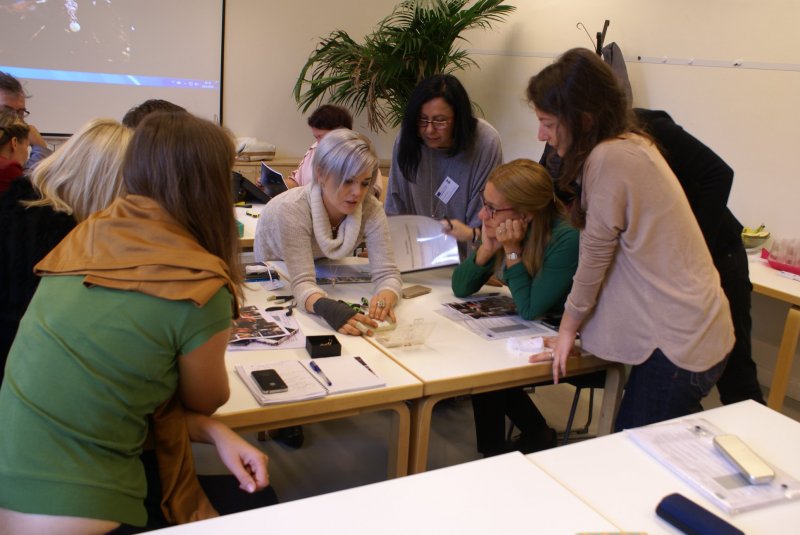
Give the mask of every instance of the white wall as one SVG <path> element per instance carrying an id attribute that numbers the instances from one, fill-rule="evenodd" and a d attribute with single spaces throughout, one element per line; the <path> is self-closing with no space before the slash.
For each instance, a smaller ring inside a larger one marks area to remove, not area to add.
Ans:
<path id="1" fill-rule="evenodd" d="M 470 31 L 468 45 L 480 67 L 457 75 L 503 138 L 504 158 L 531 157 L 537 160 L 543 147 L 535 138 L 537 124 L 523 97 L 527 79 L 567 48 L 589 45 L 589 37 L 575 26 L 581 20 L 593 36 L 607 18 L 611 20 L 606 42 L 617 41 L 626 58 L 657 57 L 751 63 L 800 65 L 797 24 L 800 19 L 800 3 L 793 0 L 608 0 L 601 2 L 586 0 L 511 0 L 518 10 L 491 31 Z M 679 123 L 718 152 L 737 172 L 729 205 L 745 226 L 765 223 L 775 236 L 800 236 L 800 182 L 797 177 L 800 166 L 797 101 L 800 94 L 800 71 L 788 71 L 641 63 L 628 61 L 635 105 L 667 110 Z M 357 40 L 393 9 L 394 0 L 335 0 L 307 0 L 300 11 L 295 3 L 270 0 L 227 0 L 224 115 L 226 124 L 238 135 L 252 135 L 277 144 L 279 156 L 301 156 L 311 141 L 303 116 L 290 95 L 301 66 L 320 38 L 335 29 L 344 29 Z M 754 311 L 754 353 L 762 382 L 769 381 L 786 308 L 767 298 L 758 299 Z M 381 158 L 391 158 L 392 133 L 372 134 Z M 800 400 L 800 364 L 796 365 L 791 389 Z M 366 131 L 366 120 L 357 119 L 357 128 Z"/>

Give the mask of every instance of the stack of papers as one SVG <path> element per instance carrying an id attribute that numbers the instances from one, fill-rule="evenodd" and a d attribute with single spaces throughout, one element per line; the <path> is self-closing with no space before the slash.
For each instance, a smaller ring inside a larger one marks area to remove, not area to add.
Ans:
<path id="1" fill-rule="evenodd" d="M 454 321 L 462 322 L 464 326 L 487 340 L 496 340 L 520 336 L 552 336 L 558 333 L 537 321 L 525 320 L 516 313 L 516 307 L 511 297 L 503 295 L 481 296 L 465 300 L 443 304 L 444 308 L 442 315 Z"/>
<path id="2" fill-rule="evenodd" d="M 340 356 L 313 360 L 331 382 L 330 386 L 311 367 L 312 359 L 280 361 L 271 363 L 247 365 L 237 365 L 235 368 L 238 375 L 253 395 L 260 405 L 265 405 L 318 398 L 331 394 L 337 394 L 381 387 L 386 385 L 385 381 L 375 374 L 357 359 L 360 357 Z M 264 369 L 273 369 L 281 376 L 288 388 L 286 392 L 264 394 L 251 376 L 251 372 Z"/>
<path id="3" fill-rule="evenodd" d="M 268 313 L 254 306 L 245 306 L 240 308 L 240 317 L 233 321 L 228 342 L 228 350 L 259 349 L 265 349 L 277 347 L 285 348 L 294 347 L 304 347 L 304 341 L 299 334 L 299 327 L 295 319 L 288 315 L 288 308 Z"/>

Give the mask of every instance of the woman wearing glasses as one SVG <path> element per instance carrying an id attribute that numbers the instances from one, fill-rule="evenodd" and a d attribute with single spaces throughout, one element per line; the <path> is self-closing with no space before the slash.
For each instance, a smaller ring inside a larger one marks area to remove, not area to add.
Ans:
<path id="1" fill-rule="evenodd" d="M 440 74 L 428 78 L 419 83 L 413 92 L 406 107 L 400 134 L 395 142 L 385 205 L 387 215 L 408 214 L 426 215 L 438 219 L 458 220 L 473 228 L 481 226 L 478 214 L 481 208 L 480 193 L 490 172 L 503 161 L 499 134 L 487 121 L 473 117 L 469 96 L 459 81 L 451 75 Z"/>
<path id="2" fill-rule="evenodd" d="M 550 313 L 561 313 L 578 264 L 578 231 L 566 222 L 564 205 L 555 197 L 552 179 L 542 166 L 530 160 L 518 159 L 498 167 L 490 174 L 484 191 L 479 216 L 482 222 L 482 239 L 477 249 L 454 270 L 451 287 L 456 297 L 465 297 L 478 291 L 494 274 L 509 287 L 519 315 L 528 320 Z M 522 431 L 519 442 L 510 447 L 526 452 L 537 451 L 555 445 L 556 433 L 548 424 L 521 386 L 472 396 L 478 448 L 486 457 L 502 453 L 509 449 L 505 442 L 505 415 Z"/>

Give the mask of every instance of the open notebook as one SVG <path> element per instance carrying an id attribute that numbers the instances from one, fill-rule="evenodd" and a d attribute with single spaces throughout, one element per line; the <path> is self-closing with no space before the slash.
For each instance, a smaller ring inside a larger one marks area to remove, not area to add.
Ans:
<path id="1" fill-rule="evenodd" d="M 339 356 L 313 360 L 332 384 L 328 385 L 323 381 L 320 375 L 311 368 L 312 359 L 279 361 L 270 363 L 247 365 L 239 365 L 235 367 L 237 374 L 260 404 L 265 405 L 318 398 L 331 394 L 337 394 L 381 387 L 387 384 L 353 356 Z M 288 387 L 286 392 L 264 394 L 251 376 L 251 372 L 264 369 L 274 369 L 282 378 Z"/>

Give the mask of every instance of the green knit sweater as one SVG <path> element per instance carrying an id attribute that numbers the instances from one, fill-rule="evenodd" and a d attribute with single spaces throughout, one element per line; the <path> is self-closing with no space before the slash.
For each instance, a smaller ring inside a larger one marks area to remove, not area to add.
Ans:
<path id="1" fill-rule="evenodd" d="M 579 250 L 579 231 L 560 218 L 554 222 L 551 238 L 545 249 L 542 267 L 532 277 L 521 262 L 507 269 L 503 267 L 501 277 L 510 290 L 520 316 L 526 319 L 532 319 L 548 313 L 559 313 L 563 311 L 564 303 L 572 285 L 572 279 L 577 269 Z M 475 250 L 454 271 L 451 282 L 452 290 L 457 297 L 465 297 L 478 291 L 491 277 L 496 267 L 494 258 L 485 265 L 477 265 L 475 261 Z"/>

